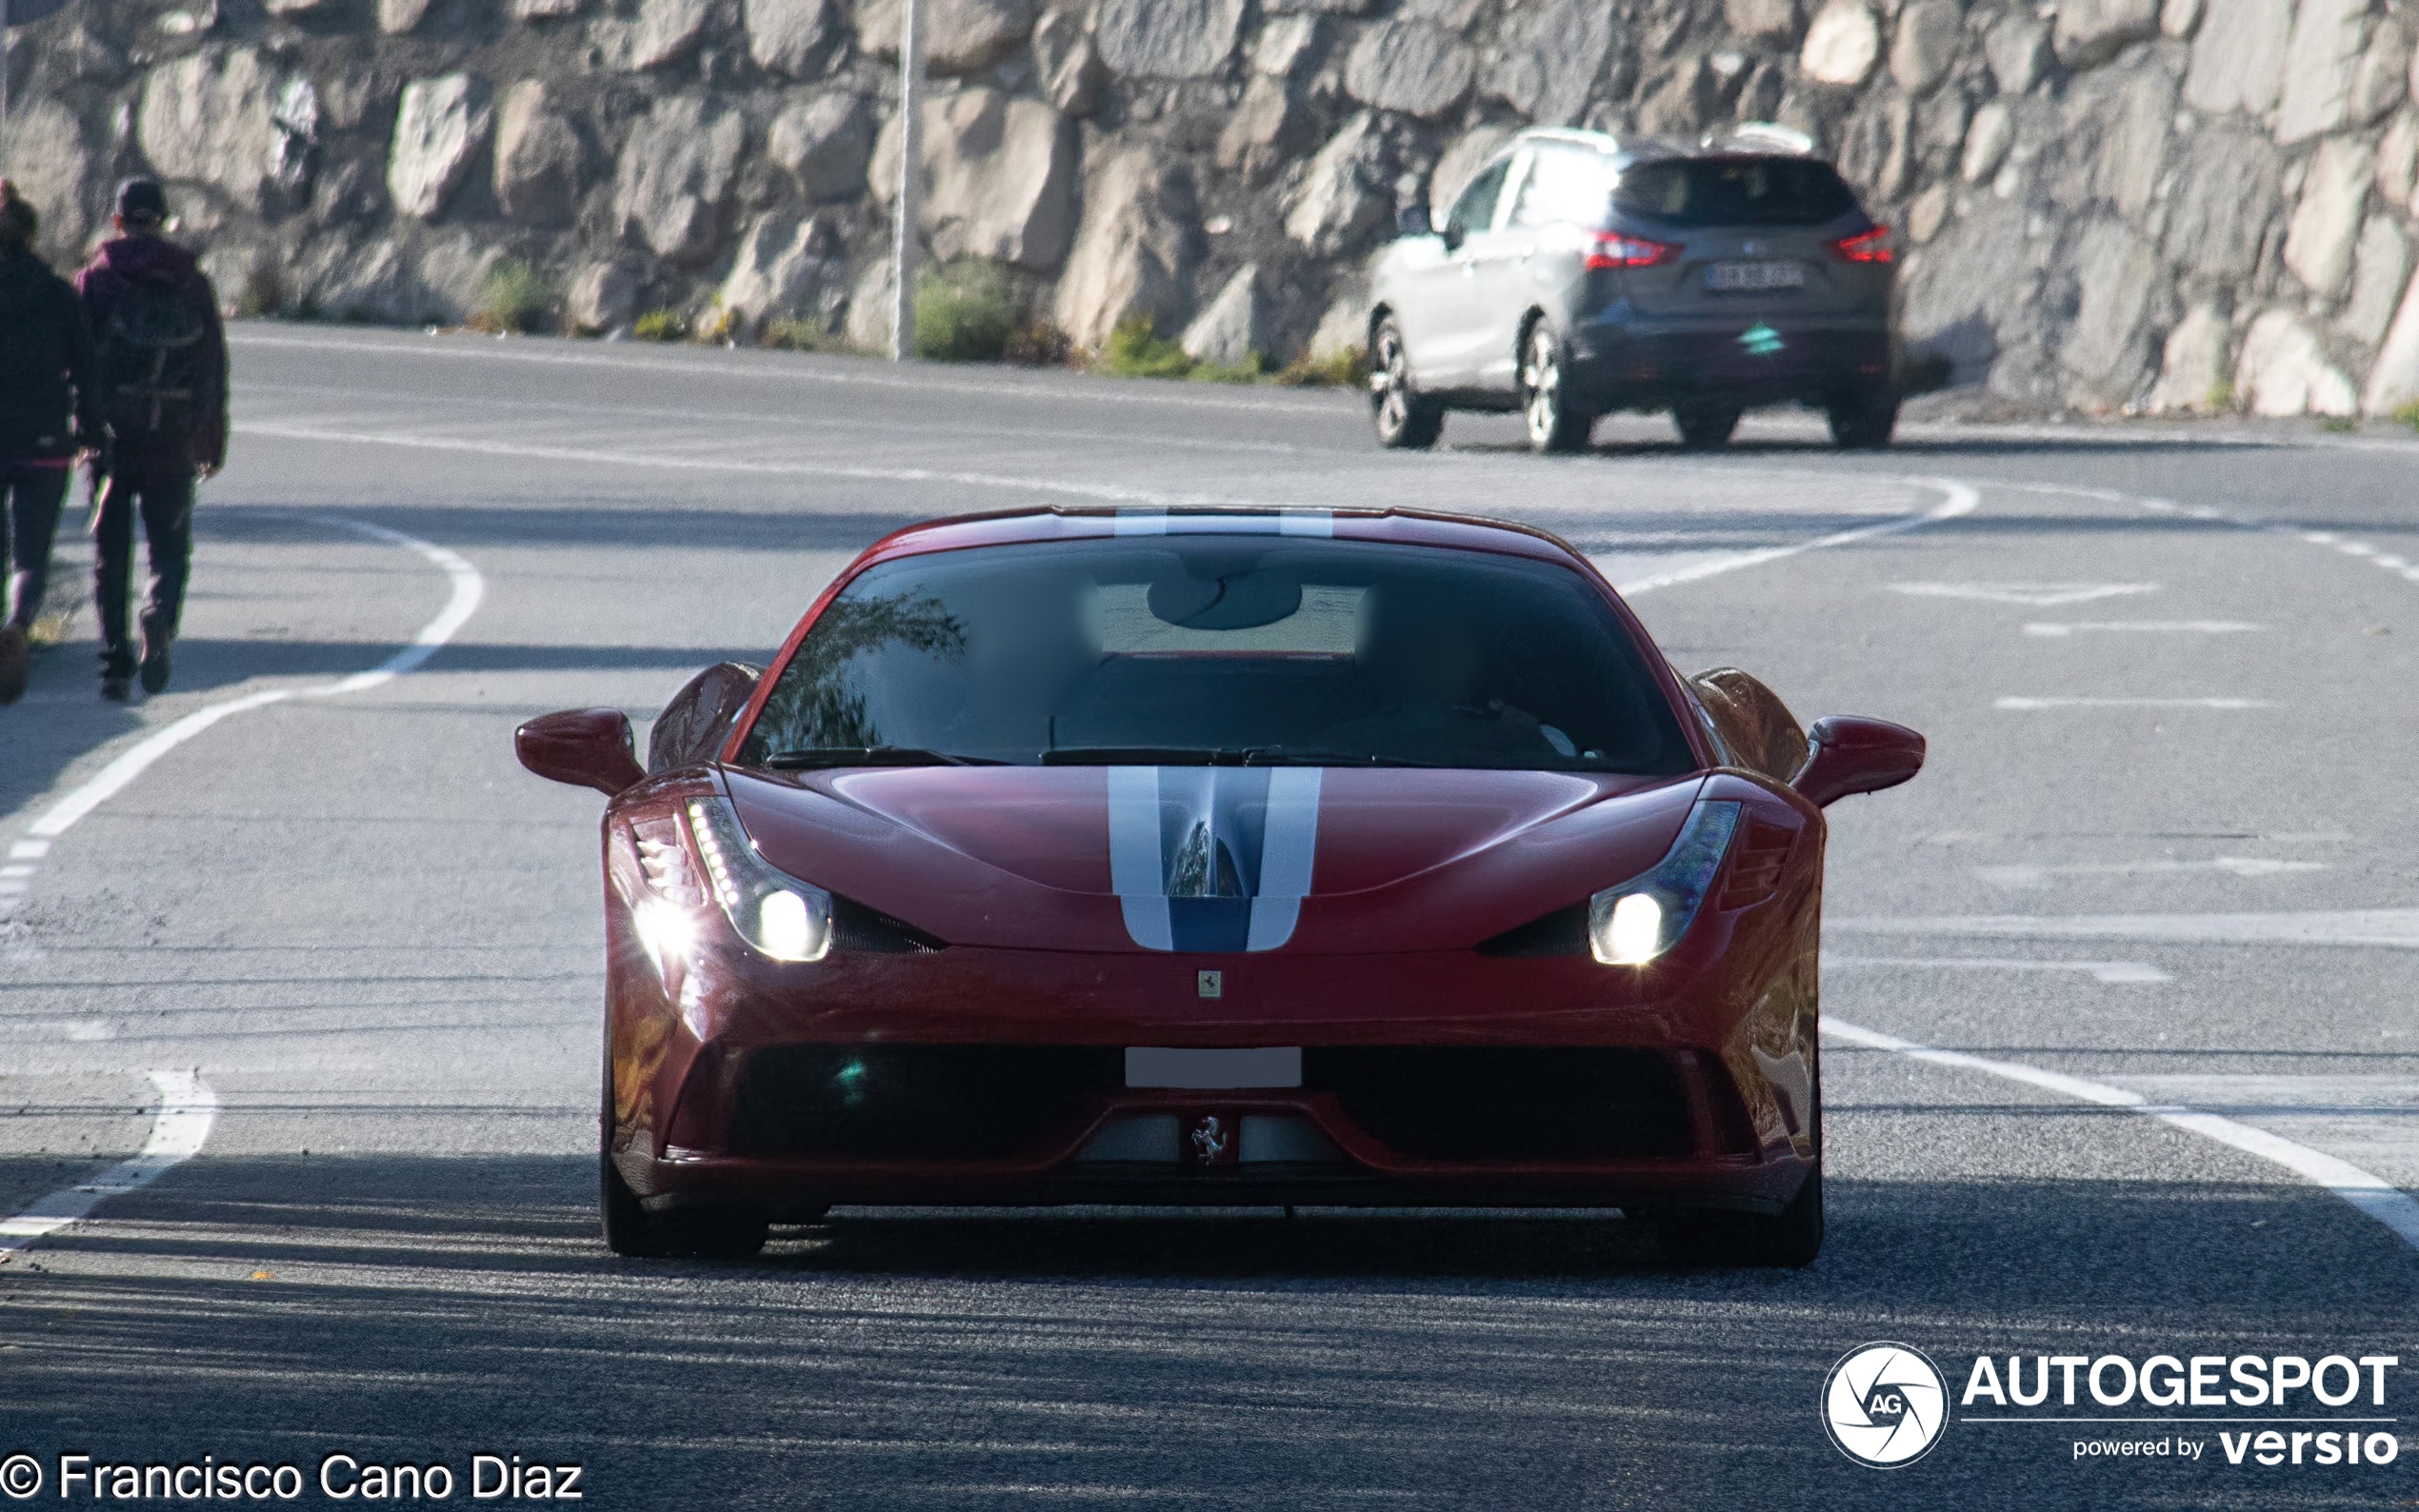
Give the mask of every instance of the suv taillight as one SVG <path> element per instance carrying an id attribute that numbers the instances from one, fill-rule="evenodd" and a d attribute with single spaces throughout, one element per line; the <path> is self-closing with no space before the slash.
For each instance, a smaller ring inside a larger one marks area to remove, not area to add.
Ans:
<path id="1" fill-rule="evenodd" d="M 1856 263 L 1886 264 L 1894 263 L 1895 249 L 1890 229 L 1886 226 L 1877 226 L 1869 231 L 1837 240 L 1832 245 L 1832 250 L 1844 260 Z"/>
<path id="2" fill-rule="evenodd" d="M 1585 266 L 1589 269 L 1632 269 L 1649 267 L 1676 260 L 1682 249 L 1679 246 L 1616 234 L 1597 234 L 1591 240 Z"/>

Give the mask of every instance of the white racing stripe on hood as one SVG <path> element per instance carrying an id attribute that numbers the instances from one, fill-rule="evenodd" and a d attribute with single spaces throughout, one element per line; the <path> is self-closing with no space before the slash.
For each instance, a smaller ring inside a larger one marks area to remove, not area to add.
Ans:
<path id="1" fill-rule="evenodd" d="M 1145 949 L 1211 953 L 1273 950 L 1287 945 L 1295 929 L 1301 899 L 1309 891 L 1314 867 L 1322 772 L 1310 767 L 1184 767 L 1113 766 L 1107 769 L 1111 881 L 1130 937 Z"/>

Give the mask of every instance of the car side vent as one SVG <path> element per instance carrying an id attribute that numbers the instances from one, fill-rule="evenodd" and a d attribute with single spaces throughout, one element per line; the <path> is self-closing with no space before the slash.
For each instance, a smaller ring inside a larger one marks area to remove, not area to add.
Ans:
<path id="1" fill-rule="evenodd" d="M 1733 852 L 1727 880 L 1716 903 L 1721 909 L 1741 909 L 1764 902 L 1773 895 L 1796 836 L 1789 828 L 1752 816 Z"/>
<path id="2" fill-rule="evenodd" d="M 1589 905 L 1584 901 L 1555 911 L 1480 943 L 1475 948 L 1478 954 L 1496 957 L 1531 958 L 1585 955 L 1590 951 L 1588 934 Z"/>
<path id="3" fill-rule="evenodd" d="M 898 919 L 841 896 L 834 895 L 832 945 L 836 950 L 891 954 L 930 954 L 948 948 L 947 943 Z"/>

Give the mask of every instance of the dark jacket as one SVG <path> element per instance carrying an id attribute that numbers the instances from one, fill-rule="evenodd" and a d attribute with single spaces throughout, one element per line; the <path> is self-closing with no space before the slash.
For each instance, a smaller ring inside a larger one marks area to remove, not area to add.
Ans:
<path id="1" fill-rule="evenodd" d="M 81 445 L 98 438 L 91 344 L 75 291 L 36 255 L 23 251 L 0 256 L 0 465 L 71 457 Z"/>
<path id="2" fill-rule="evenodd" d="M 77 285 L 88 325 L 95 342 L 106 347 L 112 312 L 135 282 L 170 284 L 187 300 L 206 330 L 199 366 L 211 377 L 212 390 L 197 405 L 198 416 L 191 435 L 151 451 L 116 437 L 111 463 L 126 468 L 223 467 L 227 445 L 228 357 L 214 289 L 190 251 L 156 235 L 129 235 L 104 242 L 93 261 L 78 274 Z"/>

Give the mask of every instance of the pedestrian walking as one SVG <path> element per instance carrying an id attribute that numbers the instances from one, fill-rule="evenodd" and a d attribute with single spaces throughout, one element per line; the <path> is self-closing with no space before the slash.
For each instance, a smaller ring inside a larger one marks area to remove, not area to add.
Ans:
<path id="1" fill-rule="evenodd" d="M 78 276 L 77 285 L 95 351 L 99 410 L 108 435 L 95 466 L 97 502 L 93 526 L 103 696 L 123 701 L 137 671 L 147 693 L 165 690 L 190 568 L 194 483 L 223 467 L 227 439 L 227 352 L 215 292 L 191 253 L 163 237 L 170 211 L 159 183 L 132 178 L 118 189 L 113 237 Z M 129 640 L 128 616 L 134 526 L 139 517 L 146 539 L 150 576 L 139 622 L 140 650 Z"/>
<path id="2" fill-rule="evenodd" d="M 30 668 L 30 635 L 43 605 L 55 529 L 77 454 L 97 437 L 90 343 L 75 290 L 34 252 L 39 214 L 10 181 L 0 178 L 0 704 L 13 703 L 25 691 Z"/>

